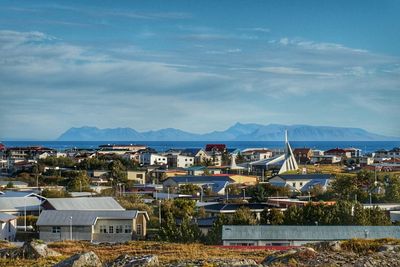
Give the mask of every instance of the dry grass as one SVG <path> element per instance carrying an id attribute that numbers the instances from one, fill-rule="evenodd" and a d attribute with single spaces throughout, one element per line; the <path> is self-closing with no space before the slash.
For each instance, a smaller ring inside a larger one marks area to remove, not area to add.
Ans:
<path id="1" fill-rule="evenodd" d="M 258 262 L 262 261 L 267 255 L 271 254 L 271 251 L 265 250 L 249 250 L 230 249 L 199 244 L 180 244 L 159 242 L 141 241 L 133 241 L 122 244 L 101 244 L 97 245 L 86 242 L 57 242 L 49 244 L 49 247 L 61 253 L 63 256 L 57 258 L 53 258 L 37 260 L 12 260 L 0 259 L 0 266 L 51 266 L 60 261 L 76 253 L 94 251 L 100 258 L 104 262 L 111 261 L 122 254 L 137 255 L 143 255 L 154 254 L 158 256 L 161 265 L 177 261 L 190 259 L 194 260 L 207 259 L 252 259 Z"/>

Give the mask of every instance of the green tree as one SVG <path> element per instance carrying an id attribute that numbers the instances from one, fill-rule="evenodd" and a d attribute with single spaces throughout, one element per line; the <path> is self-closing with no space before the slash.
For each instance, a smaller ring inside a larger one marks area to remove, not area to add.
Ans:
<path id="1" fill-rule="evenodd" d="M 166 212 L 168 213 L 164 213 L 164 217 L 161 226 L 159 233 L 159 239 L 163 241 L 175 242 L 178 235 L 178 230 L 176 224 L 175 218 L 171 212 Z"/>
<path id="2" fill-rule="evenodd" d="M 125 166 L 119 160 L 115 160 L 111 162 L 108 167 L 110 171 L 110 178 L 112 178 L 117 182 L 126 182 L 127 180 L 127 174 Z"/>
<path id="3" fill-rule="evenodd" d="M 274 208 L 270 209 L 266 208 L 261 213 L 260 223 L 263 224 L 279 225 L 283 224 L 284 220 L 284 216 L 282 212 L 278 209 Z"/>
<path id="4" fill-rule="evenodd" d="M 356 225 L 368 225 L 372 224 L 370 222 L 369 211 L 366 209 L 364 209 L 363 205 L 358 202 L 357 201 L 354 205 L 354 209 L 353 214 L 354 212 L 353 220 L 353 224 Z"/>
<path id="5" fill-rule="evenodd" d="M 181 185 L 179 188 L 179 192 L 182 194 L 195 195 L 201 191 L 200 187 L 196 185 L 192 184 L 184 184 L 186 185 Z"/>
<path id="6" fill-rule="evenodd" d="M 389 202 L 400 202 L 400 177 L 392 175 L 393 176 L 386 176 L 385 178 L 386 182 L 385 191 L 385 200 Z"/>
<path id="7" fill-rule="evenodd" d="M 381 209 L 377 206 L 373 206 L 375 207 L 370 208 L 368 212 L 369 212 L 370 224 L 376 226 L 381 226 L 390 225 L 392 224 L 390 218 L 386 213 L 385 211 Z"/>
<path id="8" fill-rule="evenodd" d="M 216 219 L 213 224 L 212 227 L 208 233 L 206 239 L 207 244 L 220 245 L 222 244 L 222 226 L 231 224 L 229 217 L 223 214 L 220 214 Z"/>
<path id="9" fill-rule="evenodd" d="M 251 200 L 249 201 L 258 203 L 261 202 L 265 202 L 267 199 L 267 192 L 266 192 L 264 187 L 262 184 L 258 184 L 258 185 L 251 187 L 250 186 L 247 190 L 249 196 L 251 196 Z"/>
<path id="10" fill-rule="evenodd" d="M 68 183 L 67 187 L 69 191 L 91 191 L 90 186 L 90 180 L 85 171 L 79 171 L 77 175 L 75 177 L 71 178 L 69 183 Z"/>
<path id="11" fill-rule="evenodd" d="M 283 224 L 286 225 L 302 225 L 304 220 L 303 216 L 303 212 L 301 207 L 296 207 L 298 206 L 294 205 L 289 207 L 284 211 L 284 217 Z"/>
<path id="12" fill-rule="evenodd" d="M 192 222 L 192 221 L 189 216 L 185 216 L 182 220 L 180 225 L 178 229 L 177 230 L 177 235 L 176 240 L 177 242 L 188 243 L 199 242 L 203 237 L 202 233 L 197 224 L 197 223 Z"/>
<path id="13" fill-rule="evenodd" d="M 249 208 L 243 206 L 238 209 L 233 216 L 232 219 L 231 223 L 234 225 L 255 225 L 257 224 L 257 220 L 256 218 Z"/>

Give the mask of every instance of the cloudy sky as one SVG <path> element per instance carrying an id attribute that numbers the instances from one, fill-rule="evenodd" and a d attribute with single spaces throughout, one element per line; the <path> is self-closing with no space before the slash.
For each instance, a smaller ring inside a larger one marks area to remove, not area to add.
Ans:
<path id="1" fill-rule="evenodd" d="M 89 125 L 101 128 L 126 127 L 144 130 L 172 127 L 198 133 L 224 129 L 237 122 L 325 125 L 359 127 L 385 135 L 400 136 L 400 1 L 246 1 L 189 1 L 27 1 L 4 1 L 0 1 L 0 139 L 53 139 L 69 128 Z"/>

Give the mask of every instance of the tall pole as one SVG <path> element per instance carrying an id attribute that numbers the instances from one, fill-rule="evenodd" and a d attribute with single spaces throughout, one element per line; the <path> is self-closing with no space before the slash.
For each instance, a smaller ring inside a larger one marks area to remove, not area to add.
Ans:
<path id="1" fill-rule="evenodd" d="M 27 218 L 26 209 L 26 197 L 24 197 L 24 230 L 26 233 L 27 229 L 27 220 L 26 216 Z"/>
<path id="2" fill-rule="evenodd" d="M 162 219 L 161 216 L 161 200 L 158 200 L 159 206 L 159 224 L 161 228 Z"/>
<path id="3" fill-rule="evenodd" d="M 72 218 L 74 217 L 70 216 L 70 239 L 72 242 Z"/>

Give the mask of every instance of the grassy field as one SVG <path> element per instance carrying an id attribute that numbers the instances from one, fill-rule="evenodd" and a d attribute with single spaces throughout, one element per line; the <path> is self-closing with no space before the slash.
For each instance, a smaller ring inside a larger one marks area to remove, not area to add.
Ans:
<path id="1" fill-rule="evenodd" d="M 169 263 L 181 260 L 192 259 L 252 259 L 258 261 L 262 261 L 267 255 L 271 254 L 271 251 L 265 250 L 241 250 L 202 245 L 203 244 L 179 244 L 158 242 L 142 241 L 133 241 L 122 244 L 104 244 L 95 245 L 88 242 L 58 242 L 49 244 L 49 247 L 61 253 L 61 257 L 36 260 L 18 260 L 0 259 L 0 266 L 51 266 L 60 261 L 76 253 L 90 251 L 94 251 L 100 258 L 104 262 L 111 261 L 122 254 L 139 255 L 144 255 L 153 254 L 157 255 L 161 264 Z"/>

